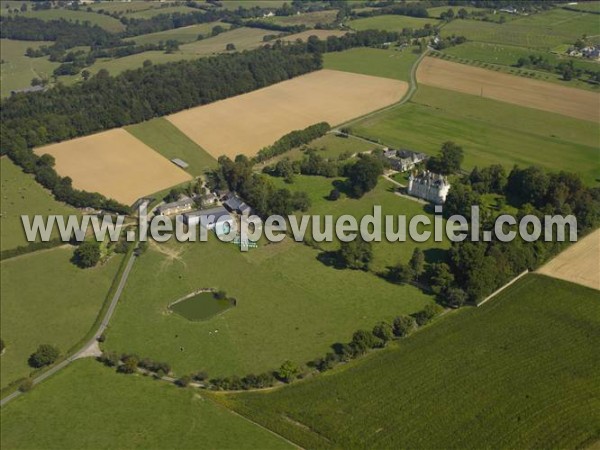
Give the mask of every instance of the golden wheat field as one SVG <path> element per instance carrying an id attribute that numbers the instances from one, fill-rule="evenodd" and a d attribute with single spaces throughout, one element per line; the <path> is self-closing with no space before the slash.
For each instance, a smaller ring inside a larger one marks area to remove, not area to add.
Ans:
<path id="1" fill-rule="evenodd" d="M 171 115 L 167 119 L 199 145 L 215 157 L 226 155 L 232 157 L 238 154 L 254 155 L 263 147 L 270 145 L 287 133 L 323 121 L 336 125 L 399 101 L 407 90 L 408 84 L 402 81 L 331 70 L 320 70 L 255 91 Z"/>
<path id="2" fill-rule="evenodd" d="M 588 235 L 567 249 L 538 270 L 539 273 L 586 286 L 600 290 L 600 229 L 598 229 Z"/>
<path id="3" fill-rule="evenodd" d="M 97 192 L 125 204 L 131 204 L 140 197 L 159 191 L 191 179 L 190 175 L 150 148 L 123 129 L 114 129 L 96 134 L 38 148 L 34 151 L 40 155 L 48 153 L 56 159 L 55 169 L 62 176 L 72 177 L 74 187 L 91 192 Z"/>
<path id="4" fill-rule="evenodd" d="M 434 58 L 426 57 L 419 66 L 417 72 L 418 82 L 427 85 L 480 96 L 518 105 L 561 114 L 580 119 L 597 122 L 600 120 L 600 94 L 583 90 L 497 72 Z"/>

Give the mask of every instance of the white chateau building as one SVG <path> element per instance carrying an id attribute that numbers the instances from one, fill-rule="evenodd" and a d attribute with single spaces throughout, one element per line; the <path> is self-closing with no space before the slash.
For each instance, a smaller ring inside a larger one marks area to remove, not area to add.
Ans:
<path id="1" fill-rule="evenodd" d="M 446 200 L 447 195 L 451 186 L 448 182 L 445 176 L 428 171 L 425 171 L 419 174 L 411 174 L 409 178 L 407 193 L 410 195 L 430 201 L 436 204 L 443 204 Z"/>

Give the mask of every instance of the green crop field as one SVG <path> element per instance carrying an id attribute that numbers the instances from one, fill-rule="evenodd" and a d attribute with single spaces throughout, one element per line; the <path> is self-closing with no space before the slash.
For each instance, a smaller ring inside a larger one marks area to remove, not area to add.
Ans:
<path id="1" fill-rule="evenodd" d="M 211 233 L 209 242 L 183 244 L 169 243 L 151 247 L 139 260 L 134 267 L 110 328 L 105 344 L 107 349 L 122 352 L 131 352 L 169 362 L 178 375 L 205 370 L 212 376 L 254 373 L 275 369 L 288 359 L 304 363 L 327 351 L 333 343 L 349 340 L 353 332 L 360 327 L 371 327 L 381 319 L 390 319 L 398 314 L 417 311 L 431 299 L 414 287 L 393 285 L 369 273 L 328 267 L 317 260 L 318 251 L 287 239 L 281 243 L 260 243 L 259 247 L 243 254 L 235 245 L 218 242 Z M 168 304 L 202 288 L 224 289 L 228 297 L 237 299 L 237 306 L 205 322 L 191 322 L 168 311 Z"/>
<path id="2" fill-rule="evenodd" d="M 400 32 L 406 28 L 419 29 L 428 24 L 433 26 L 439 24 L 439 20 L 431 18 L 419 18 L 407 16 L 395 15 L 382 15 L 372 17 L 353 20 L 347 23 L 351 28 L 358 31 L 362 30 L 375 29 Z"/>
<path id="3" fill-rule="evenodd" d="M 36 11 L 30 10 L 22 14 L 22 16 L 35 18 L 43 20 L 55 20 L 64 19 L 73 22 L 79 22 L 81 23 L 88 22 L 92 25 L 97 25 L 110 32 L 121 32 L 126 28 L 119 20 L 107 15 L 81 10 L 79 11 L 63 9 L 58 9 L 40 10 Z"/>
<path id="4" fill-rule="evenodd" d="M 292 447 L 283 440 L 237 416 L 187 389 L 183 389 L 144 377 L 119 374 L 90 359 L 77 361 L 24 396 L 3 407 L 1 412 L 2 430 L 1 443 L 3 448 L 18 449 L 59 448 L 95 449 L 116 447 L 129 449 L 170 448 L 214 448 L 281 449 Z"/>
<path id="5" fill-rule="evenodd" d="M 381 140 L 386 145 L 410 148 L 430 154 L 436 154 L 444 141 L 452 140 L 463 146 L 465 153 L 464 167 L 469 169 L 476 165 L 480 167 L 496 163 L 502 164 L 509 170 L 514 164 L 525 165 L 539 165 L 551 170 L 568 170 L 581 174 L 587 183 L 594 184 L 600 177 L 597 148 L 600 135 L 596 124 L 560 115 L 522 107 L 479 97 L 420 85 L 418 92 L 409 103 L 368 117 L 351 126 L 353 133 Z M 565 167 L 565 157 L 570 162 Z"/>
<path id="6" fill-rule="evenodd" d="M 600 20 L 597 15 L 567 11 L 559 8 L 544 12 L 520 17 L 502 24 L 472 20 L 455 20 L 447 24 L 442 30 L 442 35 L 447 36 L 454 34 L 464 36 L 470 41 L 476 41 L 518 46 L 522 47 L 550 49 L 559 45 L 572 43 L 584 33 L 591 36 L 599 34 L 600 28 Z"/>
<path id="7" fill-rule="evenodd" d="M 123 13 L 144 10 L 156 7 L 160 7 L 161 4 L 157 2 L 139 1 L 122 2 L 116 1 L 104 1 L 100 2 L 95 2 L 85 6 L 86 11 L 88 7 L 95 11 L 101 10 L 113 13 Z"/>
<path id="8" fill-rule="evenodd" d="M 600 304 L 597 291 L 539 275 L 528 275 L 485 305 L 451 314 L 387 350 L 376 352 L 368 357 L 315 378 L 267 393 L 253 393 L 216 396 L 230 407 L 307 448 L 448 448 L 486 448 L 492 443 L 495 448 L 586 448 L 600 438 L 600 384 L 596 373 L 600 362 Z"/>
<path id="9" fill-rule="evenodd" d="M 429 209 L 422 204 L 412 200 L 398 196 L 393 192 L 396 187 L 389 181 L 381 179 L 375 189 L 360 199 L 355 199 L 344 197 L 336 201 L 331 201 L 326 198 L 338 180 L 321 177 L 297 175 L 291 184 L 285 183 L 282 178 L 273 178 L 278 187 L 290 189 L 292 191 L 304 191 L 309 195 L 312 205 L 308 213 L 318 215 L 332 215 L 335 220 L 346 213 L 358 219 L 368 214 L 373 215 L 373 205 L 381 205 L 382 215 L 406 215 L 409 222 L 414 215 L 423 214 L 429 215 L 433 224 L 433 218 L 429 213 Z M 421 248 L 425 254 L 427 262 L 434 262 L 443 258 L 443 250 L 449 246 L 447 241 L 437 243 L 432 240 L 424 243 L 418 243 L 407 238 L 407 242 L 397 243 L 388 242 L 382 235 L 382 242 L 373 243 L 373 260 L 370 269 L 375 272 L 384 272 L 387 267 L 401 263 L 408 263 L 415 247 Z M 320 244 L 326 250 L 336 250 L 340 247 L 337 239 L 333 242 Z"/>
<path id="10" fill-rule="evenodd" d="M 185 170 L 194 176 L 198 176 L 204 174 L 206 170 L 216 167 L 216 160 L 190 139 L 177 128 L 164 118 L 157 118 L 146 122 L 126 127 L 126 130 L 152 148 L 168 159 L 179 158 L 188 163 L 189 167 Z"/>
<path id="11" fill-rule="evenodd" d="M 2 62 L 0 65 L 0 95 L 4 97 L 8 96 L 12 90 L 20 89 L 29 87 L 33 78 L 44 79 L 49 79 L 54 69 L 60 64 L 56 62 L 50 62 L 47 57 L 39 58 L 30 58 L 24 55 L 28 47 L 36 49 L 43 45 L 49 45 L 49 42 L 39 41 L 20 41 L 16 40 L 0 39 L 0 51 Z"/>
<path id="12" fill-rule="evenodd" d="M 1 274 L 1 321 L 2 337 L 7 347 L 1 358 L 1 369 L 2 389 L 19 378 L 28 376 L 31 370 L 27 363 L 28 356 L 41 344 L 57 345 L 63 355 L 82 339 L 91 328 L 102 307 L 121 260 L 121 256 L 114 256 L 104 265 L 90 269 L 78 269 L 70 260 L 74 251 L 70 247 L 41 251 L 0 262 Z"/>
<path id="13" fill-rule="evenodd" d="M 65 215 L 78 214 L 78 210 L 55 200 L 50 193 L 34 180 L 33 176 L 25 173 L 5 156 L 0 159 L 0 177 L 2 196 L 0 200 L 0 250 L 4 250 L 27 244 L 20 215 L 29 215 L 32 221 L 34 215 L 41 215 L 45 217 L 50 214 Z M 54 233 L 52 237 L 57 237 L 59 233 Z"/>
<path id="14" fill-rule="evenodd" d="M 371 48 L 355 48 L 341 52 L 333 52 L 324 54 L 324 68 L 329 69 L 338 70 L 407 81 L 409 80 L 411 68 L 420 55 L 408 48 L 398 51 L 393 48 L 387 50 Z"/>
<path id="15" fill-rule="evenodd" d="M 226 29 L 230 27 L 230 24 L 215 22 L 207 23 L 178 28 L 164 31 L 137 36 L 131 38 L 137 45 L 148 44 L 157 44 L 161 41 L 176 40 L 182 43 L 188 43 L 196 41 L 199 35 L 205 36 L 210 34 L 214 26 L 219 25 Z"/>

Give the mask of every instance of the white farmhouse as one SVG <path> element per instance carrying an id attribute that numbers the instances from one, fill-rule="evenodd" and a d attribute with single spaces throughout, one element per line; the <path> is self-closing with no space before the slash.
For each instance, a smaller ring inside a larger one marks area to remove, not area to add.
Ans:
<path id="1" fill-rule="evenodd" d="M 409 195 L 427 200 L 436 204 L 443 204 L 446 200 L 447 195 L 451 186 L 448 182 L 445 176 L 427 171 L 425 171 L 419 174 L 411 174 L 408 181 L 408 187 L 407 191 Z"/>

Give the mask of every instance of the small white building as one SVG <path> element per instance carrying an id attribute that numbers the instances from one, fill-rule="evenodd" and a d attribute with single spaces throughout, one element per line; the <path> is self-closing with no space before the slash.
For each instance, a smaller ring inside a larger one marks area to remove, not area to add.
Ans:
<path id="1" fill-rule="evenodd" d="M 409 195 L 427 200 L 436 204 L 443 204 L 446 200 L 447 195 L 451 186 L 446 177 L 429 171 L 425 171 L 419 174 L 410 174 L 407 191 Z"/>

